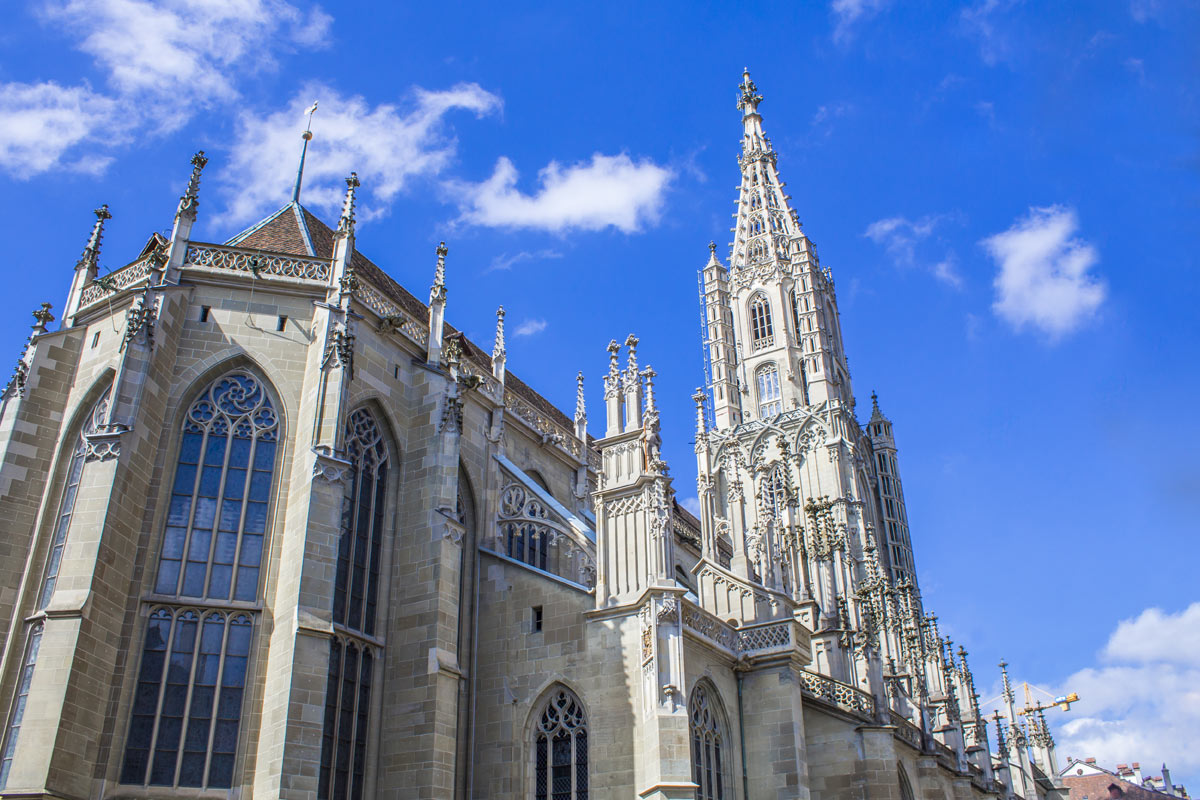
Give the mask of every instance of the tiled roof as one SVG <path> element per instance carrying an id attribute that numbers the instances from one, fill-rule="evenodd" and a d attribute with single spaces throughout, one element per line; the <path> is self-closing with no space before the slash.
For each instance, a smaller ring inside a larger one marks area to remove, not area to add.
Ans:
<path id="1" fill-rule="evenodd" d="M 289 203 L 277 212 L 229 240 L 227 245 L 299 256 L 333 257 L 335 231 L 298 203 Z M 428 307 L 404 288 L 357 249 L 352 254 L 351 264 L 359 276 L 375 287 L 409 314 L 419 320 L 428 320 Z M 506 387 L 568 431 L 573 431 L 574 424 L 572 419 L 509 371 L 506 375 Z M 484 371 L 491 372 L 491 358 L 488 352 L 464 338 L 464 355 Z M 459 332 L 447 322 L 444 328 L 445 336 Z"/>

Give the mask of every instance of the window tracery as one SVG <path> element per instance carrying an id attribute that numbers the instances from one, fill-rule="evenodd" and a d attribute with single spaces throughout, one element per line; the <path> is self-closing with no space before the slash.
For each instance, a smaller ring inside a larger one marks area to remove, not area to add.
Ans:
<path id="1" fill-rule="evenodd" d="M 700 682 L 693 690 L 689 706 L 689 721 L 691 736 L 693 781 L 699 787 L 696 796 L 699 800 L 733 800 L 733 794 L 729 785 L 727 772 L 729 757 L 724 734 L 724 722 L 706 684 Z"/>
<path id="2" fill-rule="evenodd" d="M 590 588 L 595 585 L 595 564 L 585 545 L 568 532 L 568 525 L 550 507 L 526 487 L 513 481 L 502 489 L 499 519 L 492 548 L 508 557 Z"/>
<path id="3" fill-rule="evenodd" d="M 759 409 L 759 417 L 764 419 L 779 415 L 782 411 L 781 388 L 778 369 L 774 362 L 770 362 L 759 368 L 756 374 L 756 382 L 758 391 Z"/>
<path id="4" fill-rule="evenodd" d="M 773 324 L 768 298 L 763 294 L 759 293 L 752 298 L 750 305 L 750 316 L 751 342 L 754 350 L 759 350 L 774 345 Z"/>
<path id="5" fill-rule="evenodd" d="M 23 718 L 32 679 L 38 656 L 43 628 L 43 622 L 39 620 L 29 630 L 15 697 L 9 715 L 7 729 L 3 747 L 3 755 L 0 759 L 0 788 L 5 787 L 12 764 L 20 730 L 23 723 Z"/>
<path id="6" fill-rule="evenodd" d="M 159 601 L 150 607 L 120 779 L 120 783 L 224 790 L 232 786 L 256 608 L 237 610 L 207 608 L 194 601 L 248 604 L 257 603 L 280 420 L 261 381 L 249 373 L 236 369 L 211 382 L 186 411 L 154 588 Z"/>
<path id="7" fill-rule="evenodd" d="M 533 754 L 534 800 L 587 800 L 589 788 L 588 753 L 588 732 L 583 706 L 571 692 L 560 688 L 553 692 L 543 708 L 534 730 Z"/>

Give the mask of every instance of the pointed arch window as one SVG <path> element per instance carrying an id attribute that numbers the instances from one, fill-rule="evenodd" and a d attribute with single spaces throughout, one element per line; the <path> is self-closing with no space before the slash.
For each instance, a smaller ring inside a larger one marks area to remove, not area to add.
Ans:
<path id="1" fill-rule="evenodd" d="M 67 470 L 65 486 L 60 501 L 53 535 L 37 606 L 40 610 L 47 605 L 55 589 L 80 484 L 86 458 L 87 436 L 98 431 L 106 415 L 111 387 L 107 387 L 94 405 L 87 417 L 72 453 Z"/>
<path id="2" fill-rule="evenodd" d="M 758 350 L 768 347 L 774 344 L 773 322 L 768 299 L 764 294 L 760 293 L 752 298 L 749 309 L 751 340 L 753 349 Z"/>
<path id="3" fill-rule="evenodd" d="M 588 731 L 582 703 L 569 691 L 561 688 L 553 692 L 541 711 L 534 729 L 533 754 L 534 800 L 587 800 L 589 795 L 588 748 Z"/>
<path id="4" fill-rule="evenodd" d="M 186 415 L 155 588 L 159 595 L 226 601 L 256 601 L 278 436 L 278 417 L 261 383 L 249 373 L 232 372 L 216 380 L 192 403 Z"/>
<path id="5" fill-rule="evenodd" d="M 35 666 L 37 661 L 44 624 L 39 620 L 29 630 L 16 692 L 10 712 L 6 734 L 3 746 L 3 755 L 0 761 L 0 788 L 5 787 L 13 761 L 19 733 L 23 722 L 23 718 Z"/>
<path id="6" fill-rule="evenodd" d="M 779 415 L 782 411 L 781 385 L 777 366 L 772 361 L 759 368 L 756 374 L 756 383 L 758 392 L 759 410 L 759 417 L 764 419 Z"/>
<path id="7" fill-rule="evenodd" d="M 733 800 L 733 792 L 728 779 L 729 756 L 723 716 L 719 710 L 715 696 L 710 696 L 711 688 L 700 682 L 693 690 L 689 706 L 689 720 L 692 754 L 692 778 L 699 788 L 696 795 L 697 800 Z"/>
<path id="8" fill-rule="evenodd" d="M 350 414 L 345 434 L 345 455 L 353 466 L 351 478 L 346 483 L 333 598 L 333 618 L 339 634 L 331 639 L 318 789 L 319 800 L 361 800 L 365 792 L 372 687 L 375 681 L 375 666 L 383 653 L 376 640 L 377 610 L 387 498 L 387 485 L 391 460 L 383 426 L 370 410 L 362 407 Z"/>
<path id="9" fill-rule="evenodd" d="M 120 780 L 124 784 L 228 790 L 233 784 L 244 692 L 247 681 L 264 549 L 280 422 L 263 384 L 249 372 L 234 370 L 211 382 L 186 411 L 162 544 L 131 713 Z M 222 607 L 205 607 L 204 600 Z"/>

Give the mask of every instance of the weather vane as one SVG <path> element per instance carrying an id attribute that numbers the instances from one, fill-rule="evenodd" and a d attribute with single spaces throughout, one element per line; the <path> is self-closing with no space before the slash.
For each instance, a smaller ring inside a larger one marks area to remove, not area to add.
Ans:
<path id="1" fill-rule="evenodd" d="M 306 110 L 307 118 L 306 127 L 302 135 L 303 142 L 302 151 L 293 192 L 292 202 L 298 203 L 301 189 L 304 165 L 308 142 L 312 139 L 311 124 L 312 117 L 318 107 L 318 101 L 314 100 L 313 104 Z"/>

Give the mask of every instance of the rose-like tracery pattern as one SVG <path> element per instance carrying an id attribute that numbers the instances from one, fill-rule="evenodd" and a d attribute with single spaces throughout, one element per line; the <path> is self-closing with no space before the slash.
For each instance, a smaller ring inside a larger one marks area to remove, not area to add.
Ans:
<path id="1" fill-rule="evenodd" d="M 557 689 L 549 698 L 538 720 L 535 730 L 534 753 L 534 795 L 536 800 L 588 800 L 588 736 L 585 716 L 582 705 L 576 697 L 565 689 Z"/>

